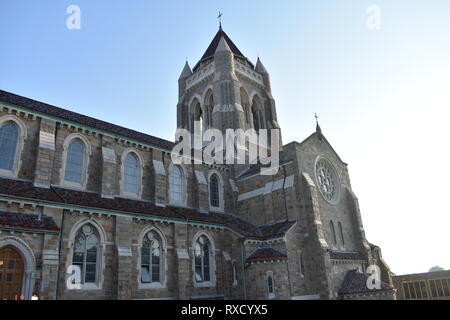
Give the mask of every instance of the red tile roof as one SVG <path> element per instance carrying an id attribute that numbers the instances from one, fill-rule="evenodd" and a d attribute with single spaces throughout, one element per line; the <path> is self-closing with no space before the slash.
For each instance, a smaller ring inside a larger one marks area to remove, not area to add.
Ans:
<path id="1" fill-rule="evenodd" d="M 102 209 L 114 212 L 114 211 L 183 221 L 190 221 L 200 223 L 213 224 L 227 227 L 248 238 L 257 239 L 267 239 L 281 234 L 289 229 L 295 221 L 287 221 L 268 226 L 259 227 L 235 215 L 227 213 L 202 213 L 193 208 L 167 207 L 156 206 L 152 201 L 133 200 L 117 197 L 111 199 L 102 197 L 97 193 L 71 190 L 57 187 L 52 187 L 48 189 L 34 186 L 31 181 L 6 179 L 0 178 L 0 194 L 28 199 L 40 200 L 86 208 L 86 211 L 90 209 Z"/>
<path id="2" fill-rule="evenodd" d="M 44 215 L 33 214 L 27 213 L 16 213 L 10 212 L 0 211 L 0 227 L 4 228 L 13 229 L 33 230 L 46 231 L 59 232 L 59 229 L 52 217 Z"/>
<path id="3" fill-rule="evenodd" d="M 369 277 L 369 275 L 362 273 L 360 273 L 355 270 L 349 270 L 346 275 L 339 291 L 340 295 L 350 294 L 373 293 L 382 291 L 393 290 L 393 287 L 386 284 L 382 282 L 380 284 L 380 289 L 369 289 L 367 285 L 367 281 Z"/>
<path id="4" fill-rule="evenodd" d="M 258 248 L 250 254 L 250 255 L 246 260 L 247 263 L 255 262 L 259 261 L 278 260 L 283 260 L 287 258 L 287 257 L 286 253 L 283 253 L 273 248 L 269 247 L 260 247 L 262 248 Z"/>

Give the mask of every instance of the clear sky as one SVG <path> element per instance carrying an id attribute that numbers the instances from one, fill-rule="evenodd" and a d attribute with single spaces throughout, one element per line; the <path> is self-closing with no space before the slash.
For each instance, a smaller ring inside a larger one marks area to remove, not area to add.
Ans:
<path id="1" fill-rule="evenodd" d="M 0 88 L 9 91 L 173 141 L 176 124 L 177 80 L 187 57 L 192 67 L 204 52 L 218 29 L 217 13 L 223 11 L 223 28 L 243 53 L 254 62 L 259 55 L 270 74 L 284 143 L 303 140 L 315 130 L 314 113 L 318 113 L 323 132 L 344 161 L 348 163 L 354 191 L 359 197 L 366 234 L 370 242 L 380 245 L 385 259 L 396 274 L 428 271 L 434 264 L 450 269 L 450 208 L 450 159 L 448 126 L 450 102 L 450 0 L 388 0 L 246 1 L 52 0 L 0 0 Z M 66 27 L 67 7 L 73 3 L 81 8 L 81 30 L 70 30 Z M 367 28 L 368 5 L 377 5 L 381 12 L 380 29 Z"/>

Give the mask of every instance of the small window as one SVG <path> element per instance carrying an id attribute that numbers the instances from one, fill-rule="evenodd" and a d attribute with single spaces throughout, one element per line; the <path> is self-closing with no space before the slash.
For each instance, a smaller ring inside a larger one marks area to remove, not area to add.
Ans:
<path id="1" fill-rule="evenodd" d="M 299 250 L 298 252 L 299 264 L 299 273 L 300 277 L 304 277 L 304 270 L 305 270 L 304 268 L 303 255 L 302 251 Z"/>
<path id="2" fill-rule="evenodd" d="M 339 233 L 342 246 L 343 245 L 345 245 L 344 236 L 343 229 L 341 223 L 342 222 L 338 222 Z"/>
<path id="3" fill-rule="evenodd" d="M 335 230 L 334 226 L 333 221 L 330 220 L 330 236 L 334 245 L 337 245 L 337 242 Z"/>
<path id="4" fill-rule="evenodd" d="M 233 262 L 232 265 L 232 269 L 233 281 L 233 285 L 237 285 L 237 269 L 236 262 Z"/>
<path id="5" fill-rule="evenodd" d="M 209 241 L 206 236 L 202 235 L 197 240 L 194 246 L 195 268 L 195 282 L 207 282 L 211 280 L 211 267 L 210 262 L 211 258 L 210 253 L 211 250 Z"/>
<path id="6" fill-rule="evenodd" d="M 269 300 L 270 299 L 275 297 L 274 281 L 272 272 L 269 272 L 267 276 L 267 284 Z"/>
<path id="7" fill-rule="evenodd" d="M 217 174 L 213 174 L 210 179 L 210 203 L 212 207 L 220 207 L 219 185 L 218 179 L 216 175 Z"/>
<path id="8" fill-rule="evenodd" d="M 139 190 L 139 179 L 140 175 L 139 166 L 139 161 L 136 155 L 130 153 L 125 157 L 124 172 L 124 191 L 131 194 L 138 194 Z"/>
<path id="9" fill-rule="evenodd" d="M 0 127 L 0 169 L 11 171 L 14 169 L 14 164 L 16 156 L 16 152 L 19 135 L 18 128 L 13 122 L 9 121 L 4 124 Z"/>
<path id="10" fill-rule="evenodd" d="M 78 139 L 74 139 L 69 145 L 67 155 L 64 180 L 70 182 L 81 184 L 83 180 L 84 165 L 85 153 L 85 147 L 83 143 Z"/>

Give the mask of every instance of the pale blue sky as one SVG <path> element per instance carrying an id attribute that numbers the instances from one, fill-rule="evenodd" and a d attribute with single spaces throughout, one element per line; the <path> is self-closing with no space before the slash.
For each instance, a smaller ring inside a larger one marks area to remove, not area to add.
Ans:
<path id="1" fill-rule="evenodd" d="M 176 124 L 177 80 L 187 57 L 193 67 L 218 29 L 217 12 L 223 11 L 223 28 L 243 53 L 254 62 L 258 54 L 271 74 L 273 92 L 284 142 L 301 141 L 314 131 L 315 125 L 313 115 L 317 111 L 323 132 L 344 161 L 348 162 L 353 188 L 359 198 L 367 237 L 372 242 L 381 246 L 385 258 L 395 273 L 423 272 L 437 264 L 450 269 L 449 239 L 450 211 L 447 205 L 450 188 L 450 156 L 447 126 L 450 113 L 450 1 L 446 0 L 387 0 L 247 1 L 51 0 L 30 1 L 20 0 L 0 0 L 0 88 L 9 91 L 150 134 L 172 140 Z M 66 7 L 76 3 L 81 9 L 81 30 L 67 30 L 66 25 Z M 381 30 L 369 30 L 366 25 L 368 5 L 378 5 L 381 10 Z"/>

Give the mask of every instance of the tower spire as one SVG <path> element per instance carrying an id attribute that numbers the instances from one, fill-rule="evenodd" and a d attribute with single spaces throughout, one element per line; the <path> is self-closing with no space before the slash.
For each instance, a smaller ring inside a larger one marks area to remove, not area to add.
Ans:
<path id="1" fill-rule="evenodd" d="M 316 131 L 318 135 L 320 140 L 321 140 L 323 136 L 320 126 L 318 122 L 318 117 L 316 112 L 314 115 L 314 116 L 316 120 Z"/>

